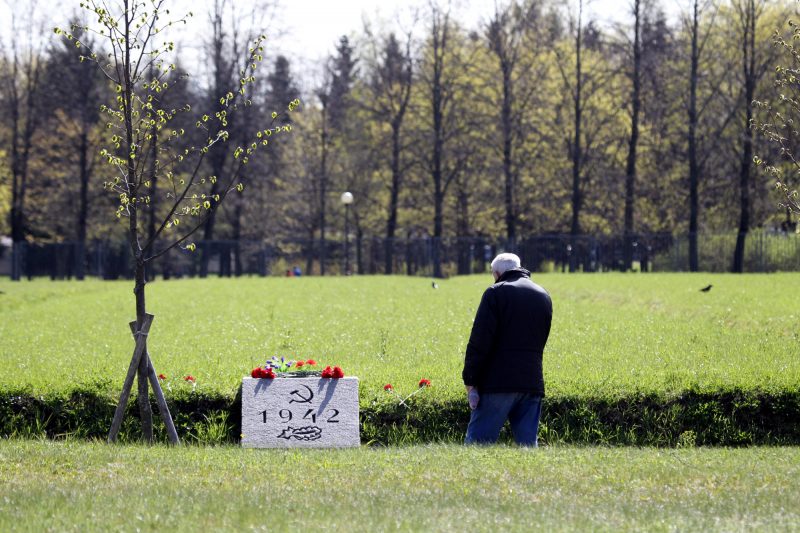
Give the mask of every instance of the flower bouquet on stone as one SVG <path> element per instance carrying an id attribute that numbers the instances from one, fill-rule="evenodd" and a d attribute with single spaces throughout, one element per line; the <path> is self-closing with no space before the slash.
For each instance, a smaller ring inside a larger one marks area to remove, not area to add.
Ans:
<path id="1" fill-rule="evenodd" d="M 396 390 L 392 384 L 388 384 L 384 385 L 384 391 L 395 396 L 399 400 L 399 404 L 408 408 L 409 406 L 407 403 L 409 399 L 427 388 L 431 387 L 431 380 L 423 378 L 418 381 L 418 388 L 411 393 L 405 396 L 405 397 Z"/>
<path id="2" fill-rule="evenodd" d="M 274 379 L 276 376 L 272 368 L 256 367 L 251 372 L 251 377 L 259 379 Z"/>
<path id="3" fill-rule="evenodd" d="M 265 379 L 274 379 L 277 377 L 317 377 L 338 379 L 344 377 L 344 373 L 341 367 L 335 366 L 326 366 L 323 370 L 319 370 L 317 361 L 313 359 L 289 359 L 285 357 L 274 356 L 266 361 L 264 365 L 254 368 L 251 372 L 251 377 Z"/>

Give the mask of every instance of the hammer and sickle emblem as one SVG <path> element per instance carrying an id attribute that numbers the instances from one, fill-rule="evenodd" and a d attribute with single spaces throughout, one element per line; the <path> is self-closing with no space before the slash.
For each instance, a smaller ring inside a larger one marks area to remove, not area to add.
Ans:
<path id="1" fill-rule="evenodd" d="M 289 403 L 310 403 L 314 396 L 313 392 L 309 387 L 305 385 L 300 385 L 307 390 L 308 394 L 307 396 L 303 394 L 301 390 L 295 390 L 290 393 L 291 398 Z"/>

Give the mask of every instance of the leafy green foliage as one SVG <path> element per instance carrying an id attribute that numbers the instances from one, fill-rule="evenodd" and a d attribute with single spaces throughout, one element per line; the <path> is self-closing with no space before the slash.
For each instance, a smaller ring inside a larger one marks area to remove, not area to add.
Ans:
<path id="1" fill-rule="evenodd" d="M 246 83 L 246 96 L 238 93 L 240 81 L 254 75 L 233 70 L 232 86 L 220 92 L 187 85 L 181 67 L 187 63 L 165 37 L 184 20 L 165 13 L 146 47 L 133 48 L 143 58 L 131 105 L 143 143 L 132 140 L 133 152 L 126 148 L 126 133 L 117 129 L 127 92 L 122 82 L 109 82 L 114 95 L 99 127 L 106 136 L 106 162 L 133 159 L 135 168 L 146 169 L 148 135 L 159 143 L 158 181 L 145 176 L 140 190 L 128 192 L 120 168 L 100 165 L 115 195 L 92 195 L 88 237 L 123 239 L 126 230 L 112 217 L 106 222 L 100 213 L 119 211 L 122 219 L 132 207 L 168 220 L 159 237 L 178 239 L 211 213 L 224 190 L 249 192 L 233 195 L 234 208 L 219 214 L 213 238 L 258 240 L 340 238 L 344 207 L 335 200 L 343 190 L 351 190 L 357 199 L 350 209 L 352 229 L 362 238 L 435 234 L 436 205 L 440 205 L 443 236 L 499 236 L 504 234 L 505 189 L 497 183 L 504 174 L 503 99 L 502 72 L 485 26 L 465 26 L 454 9 L 450 14 L 443 90 L 451 112 L 442 117 L 446 130 L 442 166 L 450 183 L 437 203 L 429 165 L 432 118 L 430 13 L 426 9 L 413 33 L 428 37 L 407 42 L 395 27 L 375 25 L 360 38 L 343 43 L 325 67 L 337 87 L 327 87 L 328 109 L 314 103 L 294 123 L 296 135 L 278 150 L 271 136 L 266 158 L 249 157 L 245 150 L 267 139 L 252 138 L 278 113 L 274 124 L 288 125 L 281 111 L 299 86 L 290 76 L 289 59 L 256 67 L 263 84 Z M 506 2 L 503 18 L 525 44 L 516 48 L 510 108 L 512 209 L 519 236 L 570 231 L 573 198 L 580 200 L 579 228 L 589 234 L 613 234 L 622 231 L 622 181 L 629 130 L 630 82 L 627 36 L 588 19 L 582 22 L 583 108 L 579 151 L 575 146 L 575 16 L 560 1 Z M 690 33 L 679 17 L 666 17 L 655 4 L 642 18 L 642 122 L 637 164 L 635 231 L 683 233 L 688 230 L 687 103 Z M 729 179 L 739 171 L 742 132 L 745 125 L 740 51 L 740 20 L 732 0 L 707 5 L 699 18 L 700 52 L 697 94 L 698 232 L 728 233 L 736 227 L 737 191 Z M 25 213 L 28 235 L 40 240 L 72 240 L 77 183 L 68 179 L 75 132 L 62 129 L 32 138 L 30 191 Z M 792 0 L 759 1 L 756 47 L 761 78 L 753 93 L 759 101 L 774 100 L 775 64 L 795 69 L 787 49 L 778 61 L 770 36 L 776 28 L 783 30 Z M 66 49 L 85 59 L 82 67 L 108 65 L 113 43 L 104 27 L 89 35 L 79 27 L 64 30 Z M 774 227 L 794 219 L 775 210 L 775 192 L 753 183 L 750 228 Z M 798 186 L 780 147 L 756 135 L 754 150 L 765 161 L 783 171 L 781 182 L 789 195 Z M 219 140 L 211 147 L 232 154 L 241 148 L 232 170 L 212 171 L 208 153 L 192 183 L 193 165 L 221 130 L 228 131 L 227 141 Z M 174 201 L 170 181 L 179 189 L 193 183 L 173 217 L 166 200 Z M 580 151 L 579 195 L 571 194 L 572 156 Z M 249 164 L 228 190 L 225 185 L 245 156 Z M 138 16 L 163 3 L 138 0 Z M 219 19 L 218 34 L 234 35 L 226 17 Z M 404 113 L 397 113 L 405 100 L 407 78 L 413 83 Z M 86 1 L 92 25 L 103 19 Z M 323 151 L 320 130 L 326 121 L 330 127 Z M 91 144 L 98 145 L 98 124 L 93 124 Z M 310 257 L 305 264 L 316 271 L 319 258 Z M 630 33 L 631 17 L 623 15 L 625 29 Z M 492 5 L 487 4 L 484 19 L 490 22 Z M 174 97 L 182 79 L 185 92 Z M 241 120 L 231 119 L 238 104 Z M 225 106 L 229 92 L 238 98 Z M 130 29 L 144 23 L 136 16 Z M 225 56 L 225 65 L 241 63 Z M 64 100 L 55 90 L 48 98 Z M 41 65 L 58 57 L 51 52 Z M 782 37 L 791 44 L 791 31 Z M 149 54 L 164 51 L 158 60 Z"/>
<path id="2" fill-rule="evenodd" d="M 757 107 L 761 110 L 764 122 L 758 122 L 754 125 L 767 139 L 780 148 L 779 158 L 773 163 L 767 163 L 759 157 L 754 158 L 756 165 L 764 165 L 766 172 L 774 178 L 776 189 L 785 197 L 785 203 L 781 206 L 800 215 L 800 198 L 795 188 L 800 181 L 800 162 L 799 162 L 797 121 L 800 120 L 800 49 L 795 45 L 800 39 L 800 25 L 791 20 L 787 23 L 791 31 L 791 37 L 785 37 L 780 31 L 776 31 L 774 37 L 775 46 L 781 54 L 782 61 L 776 68 L 775 88 L 778 95 L 768 101 L 756 102 Z"/>
<path id="3" fill-rule="evenodd" d="M 185 241 L 209 217 L 229 192 L 243 190 L 243 169 L 257 152 L 268 145 L 271 136 L 291 131 L 290 123 L 249 131 L 250 140 L 235 147 L 233 157 L 237 162 L 228 176 L 202 175 L 203 159 L 215 146 L 227 142 L 231 136 L 228 128 L 231 115 L 252 104 L 249 94 L 256 79 L 253 73 L 263 58 L 265 35 L 260 36 L 250 44 L 245 65 L 238 73 L 238 87 L 231 87 L 210 110 L 201 111 L 194 123 L 202 141 L 186 145 L 187 130 L 180 126 L 182 116 L 192 112 L 191 103 L 168 105 L 163 96 L 182 81 L 185 75 L 173 76 L 178 67 L 166 59 L 175 49 L 174 41 L 160 40 L 160 33 L 192 16 L 162 22 L 170 13 L 159 0 L 140 0 L 133 3 L 108 7 L 92 0 L 81 4 L 97 21 L 97 28 L 77 23 L 72 24 L 70 30 L 55 28 L 54 32 L 73 44 L 81 52 L 80 61 L 91 60 L 112 84 L 116 94 L 113 106 L 100 106 L 107 130 L 106 147 L 100 153 L 114 175 L 104 186 L 118 197 L 116 216 L 130 219 L 129 240 L 139 267 Z M 136 213 L 156 203 L 150 195 L 156 180 L 162 181 L 163 204 L 171 206 L 148 235 Z M 81 36 L 85 34 L 98 34 L 110 48 L 102 52 L 94 51 Z M 154 250 L 156 239 L 171 230 L 171 234 L 160 250 Z M 288 103 L 288 111 L 294 110 L 300 103 L 296 99 Z M 179 228 L 180 222 L 189 219 L 189 223 Z M 216 186 L 219 179 L 223 187 Z"/>

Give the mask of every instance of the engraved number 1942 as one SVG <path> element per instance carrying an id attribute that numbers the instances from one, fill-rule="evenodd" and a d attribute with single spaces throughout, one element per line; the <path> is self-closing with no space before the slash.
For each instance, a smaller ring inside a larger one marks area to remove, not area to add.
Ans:
<path id="1" fill-rule="evenodd" d="M 340 413 L 339 409 L 331 408 L 325 412 L 330 415 L 324 420 L 328 423 L 339 423 L 338 417 Z M 285 422 L 291 421 L 293 416 L 292 412 L 288 409 L 282 409 L 278 413 L 282 421 Z M 317 414 L 313 413 L 313 409 L 309 409 L 302 418 L 305 419 L 311 418 L 312 423 L 316 423 Z M 260 412 L 263 424 L 267 422 L 267 410 L 265 410 Z"/>

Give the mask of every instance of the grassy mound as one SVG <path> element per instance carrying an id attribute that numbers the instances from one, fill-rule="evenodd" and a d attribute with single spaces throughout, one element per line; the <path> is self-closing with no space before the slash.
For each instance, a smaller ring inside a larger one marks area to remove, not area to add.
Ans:
<path id="1" fill-rule="evenodd" d="M 755 391 L 734 390 L 714 393 L 688 392 L 674 397 L 643 395 L 617 398 L 565 397 L 548 397 L 544 404 L 540 438 L 543 444 L 589 444 L 655 446 L 681 446 L 714 445 L 735 446 L 765 444 L 775 445 L 800 444 L 800 394 L 789 392 L 778 394 Z M 0 393 L 0 437 L 105 439 L 114 410 L 114 398 L 83 388 L 68 395 L 33 396 L 23 391 Z M 410 408 L 386 401 L 361 406 L 361 441 L 368 445 L 406 445 L 436 442 L 455 443 L 462 441 L 470 415 L 464 401 L 438 402 L 427 398 L 409 402 Z M 240 434 L 241 398 L 189 393 L 170 398 L 168 402 L 179 434 L 184 441 L 205 444 L 238 443 Z M 120 438 L 125 443 L 139 439 L 138 408 L 134 402 L 129 403 Z M 156 423 L 159 440 L 166 442 L 162 424 Z M 505 427 L 501 440 L 508 442 L 512 437 Z"/>

